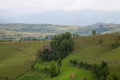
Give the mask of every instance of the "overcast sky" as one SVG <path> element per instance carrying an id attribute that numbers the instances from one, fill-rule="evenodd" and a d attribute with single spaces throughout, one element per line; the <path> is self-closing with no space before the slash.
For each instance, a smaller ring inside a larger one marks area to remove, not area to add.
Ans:
<path id="1" fill-rule="evenodd" d="M 0 10 L 5 11 L 11 11 L 15 12 L 13 11 L 19 12 L 23 11 L 24 12 L 37 12 L 51 10 L 59 10 L 70 11 L 84 9 L 88 8 L 91 9 L 98 9 L 105 10 L 116 11 L 120 11 L 120 0 L 0 0 Z"/>

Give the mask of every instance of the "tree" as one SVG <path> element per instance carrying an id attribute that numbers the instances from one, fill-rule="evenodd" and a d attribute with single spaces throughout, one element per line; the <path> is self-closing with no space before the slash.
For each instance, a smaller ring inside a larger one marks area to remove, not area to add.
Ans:
<path id="1" fill-rule="evenodd" d="M 43 52 L 41 54 L 41 59 L 44 61 L 48 61 L 52 60 L 51 55 L 48 50 L 49 49 L 47 49 L 43 50 Z"/>
<path id="2" fill-rule="evenodd" d="M 56 67 L 53 63 L 50 68 L 50 76 L 53 77 L 57 76 L 58 74 L 56 68 Z"/>
<path id="3" fill-rule="evenodd" d="M 60 59 L 59 58 L 57 62 L 58 70 L 58 74 L 60 74 L 60 68 L 62 65 L 62 60 Z"/>
<path id="4" fill-rule="evenodd" d="M 54 57 L 58 59 L 61 58 L 65 58 L 72 50 L 73 52 L 73 44 L 72 35 L 68 32 L 65 33 L 60 35 L 56 35 L 51 42 L 51 46 L 53 50 L 53 52 L 55 56 Z"/>
<path id="5" fill-rule="evenodd" d="M 77 39 L 79 36 L 79 34 L 77 32 L 76 35 Z"/>
<path id="6" fill-rule="evenodd" d="M 96 31 L 94 29 L 92 32 L 92 35 L 96 35 Z"/>
<path id="7" fill-rule="evenodd" d="M 109 68 L 106 62 L 104 61 L 101 62 L 100 70 L 100 74 L 101 78 L 100 76 L 101 80 L 106 80 L 106 79 L 110 72 L 109 73 Z"/>
<path id="8" fill-rule="evenodd" d="M 41 52 L 43 53 L 39 53 L 41 56 L 42 60 L 46 61 L 55 60 L 62 59 L 69 55 L 70 52 L 73 51 L 73 46 L 74 44 L 71 33 L 67 32 L 66 33 L 59 35 L 55 35 L 53 39 L 50 43 L 50 46 L 52 50 L 51 51 L 50 53 L 47 49 L 46 51 L 46 49 Z"/>
<path id="9" fill-rule="evenodd" d="M 106 80 L 119 80 L 119 78 L 114 74 L 110 74 L 108 75 Z"/>
<path id="10" fill-rule="evenodd" d="M 58 59 L 57 63 L 58 67 L 61 67 L 62 65 L 62 60 L 60 59 Z"/>
<path id="11" fill-rule="evenodd" d="M 106 62 L 104 61 L 102 61 L 101 64 L 101 68 L 104 68 L 108 66 Z"/>

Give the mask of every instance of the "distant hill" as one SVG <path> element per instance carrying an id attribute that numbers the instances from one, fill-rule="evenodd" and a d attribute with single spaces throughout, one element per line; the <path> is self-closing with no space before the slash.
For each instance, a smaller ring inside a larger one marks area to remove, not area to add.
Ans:
<path id="1" fill-rule="evenodd" d="M 6 21 L 0 20 L 0 23 L 6 23 Z"/>
<path id="2" fill-rule="evenodd" d="M 87 26 L 83 26 L 69 25 L 61 25 L 45 24 L 21 24 L 15 23 L 17 24 L 0 24 L 0 39 L 18 39 L 16 40 L 23 38 L 23 37 L 28 39 L 29 37 L 29 39 L 33 38 L 42 39 L 46 37 L 46 36 L 50 36 L 49 37 L 56 34 L 60 34 L 66 32 L 77 33 L 82 36 L 85 35 L 85 36 L 87 35 L 91 35 L 91 33 L 94 29 L 97 33 L 98 34 L 103 34 L 107 33 L 120 32 L 120 24 L 114 24 L 98 23 L 91 25 Z"/>
<path id="3" fill-rule="evenodd" d="M 60 25 L 60 24 L 64 25 L 68 24 L 66 25 L 73 25 L 71 24 L 80 25 L 90 25 L 98 22 L 111 23 L 118 23 L 119 25 L 120 21 L 120 11 L 108 11 L 100 10 L 86 9 L 82 9 L 84 10 L 70 11 L 48 11 L 40 12 L 32 13 L 20 14 L 18 15 L 13 13 L 13 14 L 9 12 L 8 11 L 9 15 L 8 14 L 4 15 L 6 14 L 1 14 L 2 16 L 1 15 L 2 19 L 3 20 L 8 21 L 14 23 L 27 23 L 42 24 L 56 24 Z M 6 18 L 2 17 L 3 16 L 5 15 Z"/>

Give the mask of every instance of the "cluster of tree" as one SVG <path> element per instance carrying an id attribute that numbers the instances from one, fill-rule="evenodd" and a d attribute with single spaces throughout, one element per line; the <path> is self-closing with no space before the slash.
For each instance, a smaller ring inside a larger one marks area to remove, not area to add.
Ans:
<path id="1" fill-rule="evenodd" d="M 92 35 L 96 35 L 96 31 L 94 29 L 92 32 Z"/>
<path id="2" fill-rule="evenodd" d="M 79 34 L 77 33 L 73 33 L 72 37 L 75 38 L 79 37 Z"/>
<path id="3" fill-rule="evenodd" d="M 62 66 L 62 62 L 61 59 L 57 60 L 57 67 L 56 65 L 52 63 L 50 67 L 46 67 L 45 65 L 42 71 L 43 72 L 49 75 L 51 76 L 49 77 L 54 77 L 60 74 L 60 69 Z"/>
<path id="4" fill-rule="evenodd" d="M 11 80 L 7 77 L 1 77 L 0 75 L 0 80 Z"/>
<path id="5" fill-rule="evenodd" d="M 114 49 L 120 46 L 120 42 L 119 41 L 115 41 L 117 42 L 112 43 L 109 48 L 112 49 Z"/>
<path id="6" fill-rule="evenodd" d="M 79 62 L 76 60 L 70 60 L 70 62 L 69 60 L 70 64 L 78 67 L 84 69 L 92 71 L 94 73 L 98 80 L 119 80 L 117 76 L 113 75 L 110 75 L 110 71 L 107 63 L 103 61 L 102 61 L 100 65 L 93 64 L 89 64 L 84 62 Z"/>
<path id="7" fill-rule="evenodd" d="M 113 73 L 108 75 L 106 80 L 120 80 L 118 77 L 119 76 L 115 76 L 117 75 Z"/>
<path id="8" fill-rule="evenodd" d="M 116 41 L 112 43 L 109 47 L 111 49 L 115 49 L 119 47 L 120 45 L 120 35 L 118 35 Z"/>
<path id="9" fill-rule="evenodd" d="M 40 58 L 44 61 L 50 61 L 54 58 L 53 57 L 52 53 L 47 50 L 49 49 L 45 49 L 41 52 L 43 53 L 39 53 L 41 54 Z"/>
<path id="10" fill-rule="evenodd" d="M 53 39 L 50 43 L 51 49 L 52 49 L 50 53 L 49 50 L 46 49 L 41 52 L 38 53 L 41 55 L 40 58 L 45 61 L 49 61 L 54 60 L 62 59 L 69 55 L 70 52 L 73 51 L 73 43 L 74 45 L 71 33 L 67 32 L 66 33 L 59 35 L 55 35 Z"/>
<path id="11" fill-rule="evenodd" d="M 99 44 L 102 44 L 103 43 L 103 39 L 101 37 L 98 41 Z"/>
<path id="12" fill-rule="evenodd" d="M 56 68 L 55 64 L 51 64 L 50 68 L 46 67 L 43 68 L 42 72 L 44 72 L 46 74 L 50 75 L 50 77 L 54 77 L 58 75 L 57 66 Z"/>
<path id="13" fill-rule="evenodd" d="M 72 51 L 73 51 L 73 41 L 71 33 L 67 32 L 65 33 L 60 35 L 56 35 L 51 42 L 51 46 L 53 51 L 54 57 L 55 59 L 64 58 Z"/>

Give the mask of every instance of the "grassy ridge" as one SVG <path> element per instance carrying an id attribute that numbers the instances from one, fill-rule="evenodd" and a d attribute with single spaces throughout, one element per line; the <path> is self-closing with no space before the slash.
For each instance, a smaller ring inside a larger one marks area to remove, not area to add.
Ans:
<path id="1" fill-rule="evenodd" d="M 48 43 L 46 42 L 40 41 L 36 42 L 32 41 L 30 42 L 0 42 L 0 76 L 6 76 L 4 77 L 14 78 L 18 76 L 20 74 L 28 70 L 29 68 L 30 70 L 30 66 L 32 62 L 35 58 L 35 55 L 40 47 L 44 44 Z M 22 49 L 23 49 L 27 50 L 29 53 L 29 54 L 23 50 Z M 23 48 L 21 49 L 18 48 Z"/>
<path id="2" fill-rule="evenodd" d="M 108 61 L 109 65 L 111 68 L 111 72 L 118 72 L 120 64 L 120 54 L 119 56 L 120 52 L 119 54 L 120 50 L 120 47 L 118 47 L 115 49 L 111 49 L 109 48 L 111 44 L 115 43 L 116 41 L 120 41 L 120 35 L 119 33 L 116 33 L 112 34 L 99 35 L 93 36 L 84 37 L 76 39 L 75 40 L 75 51 L 72 53 L 83 57 L 83 61 L 88 62 L 86 63 L 91 63 L 91 64 L 95 63 L 99 64 L 101 60 L 105 60 Z M 100 41 L 102 38 L 103 42 L 101 43 L 99 43 L 99 39 Z M 110 63 L 109 61 L 115 62 L 115 64 Z"/>

